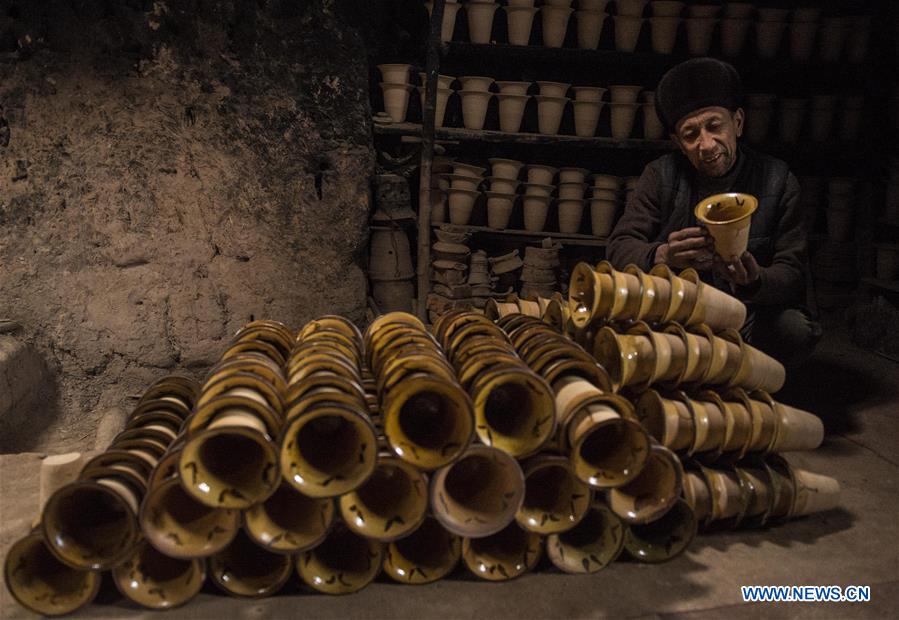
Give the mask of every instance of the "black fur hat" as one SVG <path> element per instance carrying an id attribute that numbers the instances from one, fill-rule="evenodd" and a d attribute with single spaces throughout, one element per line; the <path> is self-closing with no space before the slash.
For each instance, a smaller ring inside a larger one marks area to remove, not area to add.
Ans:
<path id="1" fill-rule="evenodd" d="M 704 57 L 689 60 L 674 66 L 662 77 L 655 91 L 655 105 L 657 114 L 669 133 L 673 133 L 678 122 L 690 113 L 706 107 L 719 106 L 734 111 L 742 104 L 742 85 L 740 76 L 731 64 L 712 58 Z"/>

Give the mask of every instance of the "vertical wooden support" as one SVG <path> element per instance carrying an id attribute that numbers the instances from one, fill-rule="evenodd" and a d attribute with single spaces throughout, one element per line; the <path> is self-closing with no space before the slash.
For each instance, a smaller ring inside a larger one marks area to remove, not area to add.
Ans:
<path id="1" fill-rule="evenodd" d="M 430 267 L 430 230 L 431 208 L 430 184 L 435 136 L 435 116 L 440 49 L 442 44 L 441 33 L 446 0 L 433 0 L 426 58 L 426 91 L 423 114 L 420 171 L 420 184 L 418 218 L 417 279 L 417 314 L 423 321 L 427 321 L 427 296 L 430 289 L 429 273 Z"/>

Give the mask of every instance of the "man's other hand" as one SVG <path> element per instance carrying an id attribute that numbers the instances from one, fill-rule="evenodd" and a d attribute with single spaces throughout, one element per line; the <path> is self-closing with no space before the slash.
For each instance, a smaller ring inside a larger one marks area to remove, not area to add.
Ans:
<path id="1" fill-rule="evenodd" d="M 744 251 L 738 260 L 732 261 L 725 261 L 716 255 L 714 259 L 715 270 L 719 272 L 725 279 L 738 286 L 745 287 L 750 287 L 758 283 L 760 276 L 760 269 L 754 257 L 748 251 Z"/>
<path id="2" fill-rule="evenodd" d="M 714 247 L 714 242 L 705 229 L 698 227 L 692 227 L 674 231 L 669 234 L 667 242 L 656 248 L 655 263 L 664 263 L 674 268 L 681 269 L 691 267 L 698 270 L 709 270 L 713 267 Z"/>

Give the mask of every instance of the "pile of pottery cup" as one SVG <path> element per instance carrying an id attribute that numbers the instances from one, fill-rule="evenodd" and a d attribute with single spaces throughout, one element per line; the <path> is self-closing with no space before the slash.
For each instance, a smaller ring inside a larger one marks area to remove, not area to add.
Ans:
<path id="1" fill-rule="evenodd" d="M 663 127 L 655 111 L 654 94 L 638 85 L 614 85 L 607 87 L 581 86 L 549 81 L 498 81 L 488 76 L 458 76 L 439 75 L 436 126 L 443 126 L 448 98 L 457 92 L 460 98 L 463 125 L 466 129 L 481 130 L 485 128 L 490 100 L 497 97 L 500 131 L 508 133 L 520 133 L 528 102 L 532 100 L 536 103 L 538 132 L 545 135 L 558 135 L 569 103 L 572 109 L 575 135 L 582 137 L 596 137 L 600 114 L 606 104 L 610 110 L 611 136 L 616 139 L 631 138 L 638 110 L 643 114 L 643 139 L 658 140 L 664 137 Z M 462 89 L 456 91 L 451 88 L 457 80 Z M 607 90 L 610 96 L 610 102 L 602 101 Z M 396 89 L 396 97 L 400 96 L 404 90 Z M 536 86 L 537 94 L 528 94 Z M 637 100 L 642 90 L 642 100 Z"/>
<path id="2" fill-rule="evenodd" d="M 50 495 L 34 530 L 13 544 L 5 559 L 6 586 L 18 602 L 35 613 L 60 616 L 92 602 L 106 569 L 125 598 L 148 609 L 167 609 L 190 601 L 208 579 L 229 595 L 250 599 L 277 594 L 295 573 L 305 588 L 328 594 L 355 592 L 382 572 L 402 584 L 422 584 L 441 579 L 462 564 L 481 580 L 511 580 L 534 568 L 542 554 L 566 573 L 595 573 L 625 552 L 643 563 L 669 560 L 686 549 L 700 525 L 754 526 L 834 508 L 840 495 L 837 481 L 797 467 L 779 453 L 816 448 L 824 436 L 820 419 L 771 398 L 784 381 L 783 366 L 744 342 L 732 331 L 746 313 L 740 302 L 699 282 L 692 273 L 580 266 L 572 276 L 569 296 L 489 302 L 485 313 L 454 309 L 437 318 L 430 331 L 415 316 L 399 312 L 380 315 L 362 333 L 346 318 L 330 315 L 306 323 L 296 335 L 277 321 L 257 320 L 240 329 L 201 386 L 189 379 L 168 376 L 150 387 L 130 416 L 127 430 Z"/>
<path id="3" fill-rule="evenodd" d="M 793 62 L 807 62 L 815 58 L 825 62 L 836 62 L 845 59 L 854 64 L 863 63 L 867 55 L 872 23 L 871 15 L 828 16 L 818 7 L 777 8 L 771 7 L 756 7 L 754 3 L 737 1 L 691 4 L 674 0 L 616 0 L 614 17 L 606 13 L 609 0 L 577 0 L 575 9 L 573 0 L 545 0 L 537 6 L 535 0 L 507 0 L 503 7 L 493 0 L 473 0 L 464 4 L 447 0 L 442 25 L 442 40 L 446 42 L 453 40 L 457 14 L 463 6 L 467 15 L 469 42 L 482 44 L 493 43 L 493 26 L 500 9 L 505 13 L 508 43 L 512 45 L 530 45 L 536 14 L 540 13 L 543 46 L 558 48 L 564 46 L 572 15 L 576 25 L 576 46 L 581 49 L 598 48 L 607 16 L 613 21 L 614 46 L 618 51 L 634 52 L 639 42 L 642 29 L 649 22 L 652 51 L 661 54 L 673 54 L 681 23 L 685 26 L 688 52 L 695 56 L 709 55 L 716 32 L 720 32 L 721 51 L 724 56 L 737 57 L 746 50 L 750 32 L 754 31 L 755 47 L 753 51 L 760 59 L 776 58 L 783 45 Z M 430 12 L 432 3 L 426 2 Z"/>
<path id="4" fill-rule="evenodd" d="M 555 224 L 560 233 L 573 234 L 581 232 L 585 206 L 590 205 L 590 232 L 596 237 L 605 237 L 609 235 L 619 212 L 636 185 L 637 177 L 624 178 L 602 173 L 591 174 L 585 169 L 577 167 L 555 167 L 543 164 L 526 164 L 522 161 L 500 158 L 490 158 L 490 176 L 484 177 L 485 168 L 455 161 L 442 161 L 435 165 L 435 170 L 451 170 L 451 172 L 435 172 L 432 182 L 432 191 L 435 195 L 431 208 L 444 212 L 443 196 L 447 196 L 450 223 L 464 225 L 469 223 L 473 209 L 485 186 L 487 226 L 499 230 L 508 229 L 518 202 L 522 203 L 524 231 L 539 232 L 546 230 L 551 205 L 555 202 L 558 208 L 558 220 Z"/>
<path id="5" fill-rule="evenodd" d="M 807 125 L 806 137 L 813 142 L 823 143 L 835 138 L 843 142 L 852 142 L 858 140 L 865 104 L 863 96 L 838 97 L 833 95 L 817 95 L 810 98 L 777 98 L 774 94 L 760 93 L 753 93 L 746 96 L 746 139 L 753 143 L 764 143 L 771 132 L 776 114 L 778 119 L 777 140 L 786 143 L 798 143 L 803 133 L 803 128 Z"/>

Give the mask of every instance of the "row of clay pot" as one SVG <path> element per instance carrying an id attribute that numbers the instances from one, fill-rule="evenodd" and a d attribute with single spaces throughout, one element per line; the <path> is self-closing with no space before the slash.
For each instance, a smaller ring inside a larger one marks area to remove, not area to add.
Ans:
<path id="1" fill-rule="evenodd" d="M 384 434 L 391 450 L 402 459 L 423 470 L 434 470 L 455 460 L 466 450 L 474 435 L 474 417 L 471 400 L 456 378 L 456 374 L 438 344 L 416 317 L 406 313 L 395 312 L 382 315 L 370 324 L 365 333 L 365 348 L 369 366 L 379 387 L 378 397 Z"/>
<path id="2" fill-rule="evenodd" d="M 189 415 L 200 387 L 191 379 L 168 375 L 150 386 L 129 416 L 125 430 L 115 437 L 109 449 L 84 463 L 79 453 L 62 458 L 49 457 L 41 472 L 42 494 L 41 516 L 30 533 L 13 543 L 6 554 L 4 571 L 6 587 L 18 603 L 35 613 L 52 616 L 70 613 L 90 603 L 99 592 L 102 570 L 116 567 L 113 580 L 122 592 L 126 592 L 127 574 L 122 568 L 134 552 L 139 540 L 138 511 L 149 484 L 151 472 Z"/>
<path id="3" fill-rule="evenodd" d="M 580 330 L 597 321 L 620 321 L 675 322 L 687 326 L 705 324 L 715 332 L 742 327 L 746 316 L 746 306 L 735 298 L 703 282 L 695 270 L 687 269 L 676 275 L 664 264 L 657 265 L 647 274 L 634 265 L 630 265 L 623 271 L 616 270 L 606 261 L 602 261 L 595 268 L 586 263 L 579 263 L 572 272 L 569 290 L 569 309 L 575 327 Z"/>
<path id="4" fill-rule="evenodd" d="M 739 388 L 733 388 L 721 394 L 706 390 L 690 396 L 680 391 L 661 393 L 652 389 L 645 392 L 635 400 L 637 415 L 643 425 L 659 442 L 678 453 L 711 455 L 712 460 L 724 455 L 730 460 L 741 458 L 747 454 L 804 450 L 813 450 L 823 442 L 824 431 L 822 421 L 813 414 L 773 400 L 767 392 L 761 390 L 749 393 Z"/>
<path id="5" fill-rule="evenodd" d="M 746 98 L 746 120 L 745 135 L 747 140 L 753 143 L 762 143 L 769 137 L 776 116 L 778 120 L 777 137 L 783 143 L 797 143 L 803 134 L 803 126 L 808 125 L 807 135 L 811 141 L 822 143 L 829 141 L 834 132 L 834 120 L 838 115 L 840 119 L 838 139 L 848 142 L 858 140 L 863 116 L 864 102 L 863 97 L 855 96 L 845 98 L 840 106 L 837 96 L 832 95 L 819 95 L 810 99 L 796 98 L 781 98 L 775 105 L 776 97 L 772 94 L 748 94 Z"/>
<path id="6" fill-rule="evenodd" d="M 476 434 L 482 443 L 502 450 L 515 458 L 522 458 L 537 452 L 553 436 L 555 429 L 555 415 L 552 392 L 548 384 L 522 361 L 504 332 L 483 314 L 467 311 L 457 310 L 443 314 L 433 326 L 433 331 L 454 368 L 461 384 L 468 392 L 473 402 Z"/>
<path id="7" fill-rule="evenodd" d="M 593 335 L 587 330 L 580 334 L 585 347 L 592 337 L 594 357 L 610 374 L 616 390 L 626 387 L 638 393 L 657 383 L 672 387 L 704 385 L 743 388 L 749 390 L 779 391 L 785 381 L 785 370 L 780 362 L 744 342 L 736 330 L 726 328 L 718 337 L 707 326 L 700 325 L 687 331 L 677 323 L 669 323 L 662 332 L 652 331 L 644 321 L 636 321 L 628 327 L 626 333 L 620 333 L 610 325 L 603 326 Z"/>
<path id="8" fill-rule="evenodd" d="M 778 455 L 769 455 L 762 461 L 749 460 L 726 468 L 691 463 L 687 465 L 684 486 L 684 496 L 701 525 L 720 525 L 757 527 L 769 522 L 798 517 L 832 509 L 839 505 L 840 485 L 836 479 L 797 467 Z"/>

